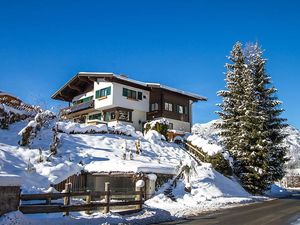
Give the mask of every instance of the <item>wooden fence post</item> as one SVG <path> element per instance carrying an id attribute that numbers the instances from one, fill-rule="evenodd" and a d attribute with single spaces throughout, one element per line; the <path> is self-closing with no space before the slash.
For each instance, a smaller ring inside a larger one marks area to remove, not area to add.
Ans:
<path id="1" fill-rule="evenodd" d="M 104 208 L 104 213 L 109 213 L 110 209 L 109 205 L 110 203 L 110 184 L 109 182 L 105 182 L 105 193 L 106 191 L 105 200 L 106 206 Z"/>
<path id="2" fill-rule="evenodd" d="M 137 194 L 135 200 L 140 202 L 136 207 L 137 210 L 141 210 L 142 208 L 142 201 L 143 197 L 142 188 L 140 187 L 136 187 L 136 191 L 141 193 Z"/>
<path id="3" fill-rule="evenodd" d="M 92 192 L 88 191 L 89 194 L 86 196 L 86 204 L 90 204 L 91 202 L 91 193 Z M 84 213 L 89 214 L 91 214 L 91 212 L 92 211 L 88 210 Z"/>
<path id="4" fill-rule="evenodd" d="M 71 183 L 65 183 L 65 193 L 70 193 L 71 187 Z M 64 204 L 65 206 L 70 204 L 70 195 L 66 196 L 68 197 L 64 197 Z M 68 216 L 69 215 L 69 211 L 65 211 L 67 212 L 64 212 L 64 216 Z"/>

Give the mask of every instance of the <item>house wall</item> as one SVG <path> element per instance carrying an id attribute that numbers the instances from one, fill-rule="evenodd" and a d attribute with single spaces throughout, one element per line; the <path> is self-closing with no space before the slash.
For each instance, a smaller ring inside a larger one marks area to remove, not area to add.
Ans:
<path id="1" fill-rule="evenodd" d="M 140 111 L 145 112 L 145 113 L 149 111 L 149 91 L 129 86 L 122 84 L 117 83 L 113 83 L 114 88 L 113 95 L 114 93 L 113 100 L 113 104 L 116 106 L 132 109 Z M 127 98 L 122 95 L 123 93 L 123 88 L 125 88 L 139 92 L 143 92 L 143 96 L 142 100 L 136 100 Z M 145 95 L 145 99 L 144 97 Z"/>
<path id="2" fill-rule="evenodd" d="M 167 119 L 168 121 L 173 124 L 173 129 L 171 130 L 177 130 L 186 132 L 190 132 L 191 130 L 191 124 L 189 122 L 179 121 L 181 120 L 176 120 L 168 118 Z"/>
<path id="3" fill-rule="evenodd" d="M 95 105 L 95 109 L 104 109 L 109 108 L 113 106 L 114 86 L 112 82 L 101 81 L 99 78 L 96 83 L 95 81 L 94 84 L 94 88 L 93 92 L 94 92 Z M 106 97 L 107 98 L 101 99 L 96 99 L 95 97 L 96 91 L 107 87 L 111 87 L 111 94 Z"/>

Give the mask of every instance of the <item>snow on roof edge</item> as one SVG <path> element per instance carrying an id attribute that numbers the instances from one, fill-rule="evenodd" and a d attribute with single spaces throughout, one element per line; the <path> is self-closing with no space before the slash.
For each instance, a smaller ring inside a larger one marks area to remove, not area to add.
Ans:
<path id="1" fill-rule="evenodd" d="M 206 101 L 208 100 L 206 97 L 193 93 L 181 90 L 158 83 L 144 82 L 136 80 L 126 77 L 119 75 L 121 74 L 117 74 L 110 72 L 79 72 L 73 77 L 52 95 L 51 98 L 55 98 L 56 95 L 77 77 L 80 75 L 98 76 L 101 75 L 111 75 L 111 76 L 121 80 L 124 80 L 130 82 L 146 87 L 157 87 L 174 92 L 184 95 L 192 97 L 202 101 Z"/>

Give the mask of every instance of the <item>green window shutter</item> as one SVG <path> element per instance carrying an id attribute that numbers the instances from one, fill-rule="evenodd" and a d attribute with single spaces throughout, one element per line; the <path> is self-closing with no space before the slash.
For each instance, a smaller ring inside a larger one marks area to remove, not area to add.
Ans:
<path id="1" fill-rule="evenodd" d="M 100 90 L 97 90 L 96 93 L 96 98 L 99 98 L 100 96 Z"/>
<path id="2" fill-rule="evenodd" d="M 111 94 L 111 87 L 108 87 L 107 90 L 107 96 Z"/>
<path id="3" fill-rule="evenodd" d="M 128 89 L 124 88 L 123 89 L 123 96 L 127 97 L 128 95 Z"/>
<path id="4" fill-rule="evenodd" d="M 143 96 L 142 92 L 138 92 L 138 99 L 141 100 L 142 100 L 142 94 Z"/>

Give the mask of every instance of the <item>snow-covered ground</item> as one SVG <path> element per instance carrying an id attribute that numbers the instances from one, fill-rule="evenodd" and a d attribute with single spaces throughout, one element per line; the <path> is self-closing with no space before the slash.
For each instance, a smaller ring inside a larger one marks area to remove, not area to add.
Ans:
<path id="1" fill-rule="evenodd" d="M 194 167 L 189 184 L 192 188 L 192 193 L 185 192 L 184 187 L 188 184 L 183 180 L 179 180 L 173 191 L 175 202 L 165 196 L 162 192 L 171 184 L 167 183 L 159 189 L 154 197 L 145 202 L 144 210 L 138 214 L 127 216 L 121 216 L 117 214 L 106 214 L 96 213 L 90 216 L 83 213 L 73 213 L 68 217 L 64 217 L 60 214 L 54 214 L 24 215 L 19 212 L 10 213 L 0 219 L 0 224 L 46 224 L 99 224 L 103 223 L 114 224 L 151 224 L 155 222 L 164 221 L 197 214 L 202 212 L 256 201 L 263 198 L 250 196 L 234 179 L 225 177 L 213 169 L 210 164 L 204 164 L 197 166 L 192 157 L 176 144 L 160 140 L 160 136 L 153 131 L 144 137 L 140 133 L 130 136 L 104 133 L 92 134 L 79 134 L 59 133 L 60 143 L 57 156 L 50 156 L 49 147 L 52 140 L 53 133 L 52 129 L 55 125 L 55 121 L 51 121 L 39 131 L 31 144 L 31 148 L 17 146 L 20 139 L 19 131 L 27 125 L 28 121 L 22 121 L 10 125 L 9 130 L 0 130 L 0 174 L 13 174 L 21 176 L 22 191 L 26 193 L 46 192 L 51 183 L 57 183 L 82 170 L 90 172 L 135 172 L 177 174 L 180 165 L 188 165 Z M 135 143 L 140 139 L 142 151 L 141 155 L 136 155 Z M 128 159 L 131 151 L 133 155 L 133 160 Z M 126 161 L 122 158 L 126 152 Z M 73 125 L 70 125 L 67 130 L 69 131 Z"/>

